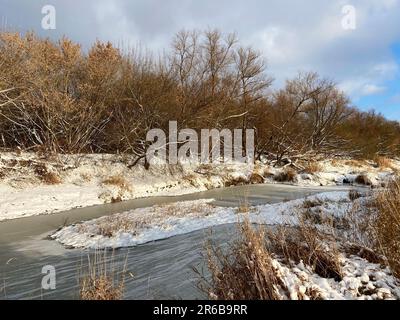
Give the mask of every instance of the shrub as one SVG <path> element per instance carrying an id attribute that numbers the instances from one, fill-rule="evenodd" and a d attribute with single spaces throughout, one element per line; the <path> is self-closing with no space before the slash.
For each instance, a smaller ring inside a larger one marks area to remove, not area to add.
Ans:
<path id="1" fill-rule="evenodd" d="M 264 177 L 259 174 L 253 172 L 250 177 L 250 179 L 249 179 L 251 184 L 263 184 L 264 182 Z"/>
<path id="2" fill-rule="evenodd" d="M 79 274 L 80 298 L 82 300 L 120 300 L 123 298 L 125 286 L 125 280 L 126 264 L 123 268 L 123 270 L 118 273 L 115 269 L 114 256 L 109 259 L 105 250 L 103 253 L 97 251 L 93 254 L 88 256 L 88 263 L 87 270 L 84 272 Z"/>
<path id="3" fill-rule="evenodd" d="M 376 156 L 374 159 L 375 162 L 378 167 L 381 168 L 385 169 L 386 168 L 391 168 L 392 166 L 392 162 L 389 158 L 381 156 Z"/>
<path id="4" fill-rule="evenodd" d="M 249 184 L 249 180 L 242 176 L 236 177 L 232 177 L 228 176 L 230 177 L 225 178 L 225 182 L 224 183 L 225 187 L 237 186 Z"/>
<path id="5" fill-rule="evenodd" d="M 317 162 L 311 162 L 305 167 L 304 171 L 305 173 L 314 174 L 322 171 L 322 166 Z"/>
<path id="6" fill-rule="evenodd" d="M 352 201 L 354 201 L 360 198 L 362 195 L 359 191 L 352 189 L 354 190 L 350 190 L 349 193 L 349 199 Z"/>
<path id="7" fill-rule="evenodd" d="M 117 233 L 124 232 L 135 234 L 138 228 L 140 228 L 143 222 L 138 222 L 134 221 L 125 215 L 116 215 L 112 215 L 104 217 L 98 225 L 98 229 L 97 234 L 110 238 L 117 234 Z"/>
<path id="8" fill-rule="evenodd" d="M 103 184 L 117 186 L 119 189 L 128 191 L 129 190 L 130 190 L 129 184 L 125 178 L 121 175 L 116 175 L 108 177 L 104 181 L 103 179 Z"/>
<path id="9" fill-rule="evenodd" d="M 377 217 L 373 227 L 376 237 L 377 247 L 380 252 L 385 256 L 392 271 L 396 277 L 400 277 L 400 178 L 397 178 L 389 183 L 386 189 L 378 193 L 373 203 L 377 210 Z"/>
<path id="10" fill-rule="evenodd" d="M 298 228 L 289 229 L 282 226 L 278 227 L 276 231 L 272 231 L 267 234 L 269 242 L 269 250 L 284 258 L 287 263 L 293 263 L 297 264 L 302 261 L 313 269 L 319 276 L 326 278 L 333 278 L 338 281 L 342 280 L 343 272 L 339 257 L 339 251 L 334 247 L 327 247 L 326 242 L 328 236 L 319 231 L 316 226 L 301 222 Z"/>
<path id="11" fill-rule="evenodd" d="M 247 220 L 240 227 L 240 239 L 233 243 L 226 253 L 209 242 L 207 248 L 207 262 L 208 268 L 211 273 L 211 280 L 206 280 L 204 276 L 195 270 L 203 278 L 198 287 L 209 296 L 209 298 L 216 300 L 282 300 L 279 290 L 287 291 L 286 288 L 273 264 L 271 256 L 265 245 L 265 235 L 263 231 L 256 231 Z"/>
<path id="12" fill-rule="evenodd" d="M 62 183 L 61 182 L 61 179 L 58 174 L 57 174 L 54 172 L 48 170 L 45 164 L 39 164 L 34 167 L 34 170 L 36 174 L 43 183 L 51 185 L 58 184 Z"/>

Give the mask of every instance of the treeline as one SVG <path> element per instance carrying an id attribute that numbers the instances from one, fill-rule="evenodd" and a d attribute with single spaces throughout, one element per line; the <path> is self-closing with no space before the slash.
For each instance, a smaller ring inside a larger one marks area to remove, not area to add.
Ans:
<path id="1" fill-rule="evenodd" d="M 319 154 L 351 155 L 355 157 L 372 157 L 378 154 L 392 156 L 400 154 L 400 124 L 372 112 L 364 113 L 352 107 L 349 100 L 332 81 L 320 78 L 316 73 L 301 73 L 279 90 L 271 90 L 272 79 L 269 75 L 262 54 L 249 47 L 242 47 L 233 34 L 225 35 L 217 31 L 195 32 L 182 31 L 175 36 L 167 53 L 157 58 L 140 50 L 127 52 L 108 43 L 97 42 L 85 53 L 79 45 L 65 38 L 55 43 L 47 39 L 42 39 L 33 34 L 0 33 L 0 147 L 8 149 L 39 150 L 50 152 L 73 153 L 91 152 L 100 153 L 127 153 L 142 157 L 149 144 L 145 141 L 146 133 L 153 128 L 168 130 L 169 120 L 177 120 L 180 127 L 197 129 L 208 128 L 254 128 L 256 132 L 256 156 L 268 155 L 277 159 L 303 157 Z"/>

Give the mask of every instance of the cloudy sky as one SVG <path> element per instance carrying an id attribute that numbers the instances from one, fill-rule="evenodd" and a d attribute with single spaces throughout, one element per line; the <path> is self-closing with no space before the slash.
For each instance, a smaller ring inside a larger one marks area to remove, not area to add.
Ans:
<path id="1" fill-rule="evenodd" d="M 268 62 L 270 74 L 276 79 L 275 86 L 280 87 L 287 78 L 293 77 L 300 70 L 311 70 L 333 79 L 351 96 L 355 105 L 364 110 L 375 109 L 392 119 L 400 120 L 400 0 L 248 0 L 244 1 L 228 0 L 31 0 L 0 0 L 0 19 L 1 27 L 21 31 L 33 30 L 42 35 L 56 39 L 64 34 L 81 44 L 86 49 L 95 39 L 108 40 L 133 46 L 137 44 L 156 51 L 168 48 L 173 34 L 182 29 L 201 29 L 218 28 L 224 32 L 236 32 L 241 42 L 258 48 L 264 55 Z M 41 26 L 43 15 L 41 11 L 44 5 L 53 5 L 56 10 L 56 30 L 44 30 Z M 342 9 L 350 5 L 355 9 L 355 22 L 348 11 Z"/>

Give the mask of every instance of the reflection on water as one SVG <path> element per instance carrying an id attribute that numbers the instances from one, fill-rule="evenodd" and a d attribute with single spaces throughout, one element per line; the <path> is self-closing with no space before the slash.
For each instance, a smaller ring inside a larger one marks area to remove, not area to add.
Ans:
<path id="1" fill-rule="evenodd" d="M 67 250 L 54 241 L 44 240 L 46 235 L 63 224 L 64 220 L 68 217 L 70 222 L 78 221 L 135 208 L 176 201 L 212 198 L 216 199 L 215 204 L 223 206 L 235 206 L 244 199 L 254 205 L 276 202 L 297 198 L 323 191 L 344 190 L 344 188 L 335 188 L 315 189 L 273 185 L 259 185 L 213 190 L 197 194 L 174 197 L 162 197 L 134 200 L 119 204 L 72 210 L 62 214 L 29 218 L 0 223 L 0 299 L 78 299 L 78 273 L 87 263 L 88 251 L 74 250 Z M 228 243 L 236 234 L 236 226 L 228 225 L 212 228 L 213 232 L 203 230 L 127 249 L 122 249 L 115 252 L 113 260 L 117 270 L 121 270 L 127 261 L 125 299 L 189 299 L 204 298 L 203 294 L 196 288 L 197 278 L 191 267 L 202 268 L 202 254 L 205 239 L 211 237 L 218 244 Z M 41 289 L 42 269 L 44 265 L 53 265 L 56 269 L 57 288 L 53 291 L 45 291 Z"/>

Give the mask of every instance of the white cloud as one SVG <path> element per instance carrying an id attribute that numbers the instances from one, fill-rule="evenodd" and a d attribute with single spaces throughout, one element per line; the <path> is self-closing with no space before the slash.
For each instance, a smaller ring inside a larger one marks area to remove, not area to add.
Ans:
<path id="1" fill-rule="evenodd" d="M 343 80 L 340 84 L 341 89 L 351 96 L 356 101 L 363 96 L 375 95 L 384 93 L 388 89 L 384 86 L 385 81 L 393 79 L 399 71 L 399 66 L 395 62 L 392 61 L 388 62 L 381 62 L 372 66 L 368 69 L 362 70 L 357 74 L 353 75 L 349 74 L 347 78 Z"/>
<path id="2" fill-rule="evenodd" d="M 374 84 L 366 84 L 368 85 L 364 85 L 364 86 L 362 89 L 361 93 L 366 96 L 369 95 L 374 95 L 379 94 L 385 92 L 387 88 L 383 86 L 379 86 Z"/>
<path id="3" fill-rule="evenodd" d="M 187 0 L 134 0 L 97 0 L 77 1 L 53 0 L 52 4 L 56 6 L 58 14 L 58 29 L 52 36 L 69 35 L 87 46 L 98 38 L 104 40 L 133 45 L 139 42 L 145 47 L 162 50 L 168 45 L 174 33 L 183 28 L 191 28 L 204 29 L 217 27 L 226 32 L 236 31 L 241 41 L 246 44 L 254 46 L 264 53 L 277 86 L 281 85 L 285 79 L 294 76 L 298 70 L 312 70 L 334 79 L 350 94 L 355 98 L 383 90 L 384 83 L 398 72 L 398 66 L 389 48 L 395 42 L 400 40 L 400 0 L 333 0 L 329 1 L 309 0 L 305 2 L 293 0 L 248 0 L 244 2 L 239 0 L 205 0 L 201 1 Z M 9 24 L 25 30 L 37 29 L 41 3 L 46 0 L 0 0 L 1 15 L 7 18 Z M 342 7 L 349 4 L 356 8 L 357 26 L 355 31 L 342 29 Z"/>

